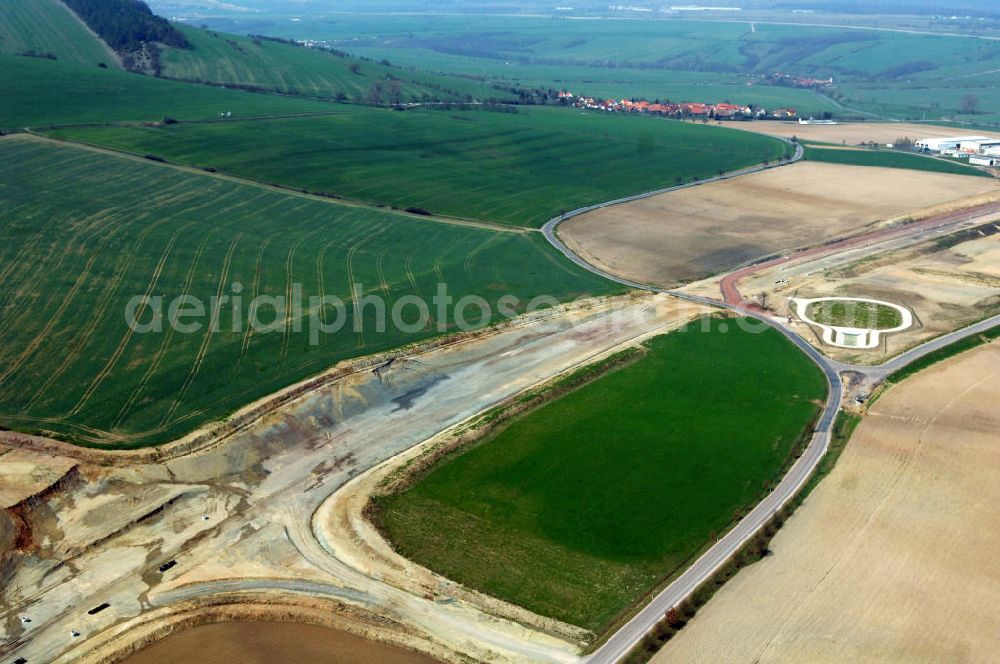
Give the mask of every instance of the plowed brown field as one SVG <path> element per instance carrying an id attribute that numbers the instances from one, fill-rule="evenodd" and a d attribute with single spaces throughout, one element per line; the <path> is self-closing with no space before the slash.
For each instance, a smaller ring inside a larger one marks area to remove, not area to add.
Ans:
<path id="1" fill-rule="evenodd" d="M 807 162 L 677 191 L 592 212 L 566 221 L 558 233 L 570 248 L 590 262 L 616 274 L 645 283 L 672 286 L 701 279 L 773 254 L 858 232 L 869 225 L 910 215 L 920 210 L 980 194 L 999 191 L 997 183 L 989 179 L 908 170 L 861 167 Z"/>

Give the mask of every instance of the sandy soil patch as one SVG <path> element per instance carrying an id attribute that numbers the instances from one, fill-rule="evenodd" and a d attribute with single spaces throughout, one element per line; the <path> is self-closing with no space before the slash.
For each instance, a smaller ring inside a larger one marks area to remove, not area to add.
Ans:
<path id="1" fill-rule="evenodd" d="M 917 214 L 920 210 L 999 189 L 994 181 L 981 178 L 902 170 L 806 162 L 669 193 L 581 215 L 564 223 L 558 232 L 569 247 L 589 261 L 609 271 L 641 282 L 669 286 L 695 281 L 770 255 L 854 233 L 867 226 Z"/>
<path id="2" fill-rule="evenodd" d="M 908 123 L 844 123 L 833 125 L 801 125 L 796 122 L 767 122 L 732 123 L 726 125 L 741 130 L 762 133 L 790 138 L 794 136 L 804 140 L 839 144 L 856 145 L 873 141 L 880 144 L 891 143 L 902 137 L 908 137 L 912 139 L 935 138 L 944 138 L 954 136 L 983 136 L 1000 138 L 1000 133 L 973 129 L 940 127 Z"/>
<path id="3" fill-rule="evenodd" d="M 73 460 L 59 457 L 54 457 L 30 450 L 11 448 L 0 445 L 0 509 L 9 507 L 47 488 L 59 480 L 74 464 Z"/>
<path id="4" fill-rule="evenodd" d="M 911 247 L 880 253 L 868 258 L 860 258 L 852 254 L 773 268 L 750 277 L 740 285 L 744 293 L 768 292 L 768 305 L 782 315 L 791 317 L 800 333 L 831 357 L 849 362 L 867 364 L 879 363 L 917 344 L 1000 312 L 1000 223 L 991 223 L 924 242 Z M 903 332 L 885 335 L 879 348 L 868 351 L 837 349 L 822 343 L 818 331 L 798 321 L 788 300 L 793 297 L 813 298 L 828 296 L 868 297 L 897 303 L 911 310 L 915 318 L 914 326 Z M 942 249 L 939 244 L 955 237 L 970 239 Z"/>
<path id="5" fill-rule="evenodd" d="M 771 545 L 774 555 L 740 572 L 653 661 L 662 664 L 670 662 L 981 662 L 994 660 L 1000 648 L 996 619 L 1000 606 L 1000 529 L 996 512 L 1000 488 L 995 479 L 1000 469 L 1000 410 L 1000 344 L 993 343 L 931 368 L 891 390 L 872 406 L 834 470 L 778 534 Z"/>

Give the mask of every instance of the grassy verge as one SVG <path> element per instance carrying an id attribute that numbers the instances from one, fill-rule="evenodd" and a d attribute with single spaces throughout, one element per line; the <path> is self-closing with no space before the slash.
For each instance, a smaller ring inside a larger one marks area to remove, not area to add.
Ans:
<path id="1" fill-rule="evenodd" d="M 986 173 L 968 165 L 922 155 L 886 150 L 862 149 L 825 149 L 821 147 L 807 146 L 805 152 L 805 159 L 818 162 L 850 165 L 895 168 L 984 177 L 991 177 Z"/>
<path id="2" fill-rule="evenodd" d="M 644 355 L 501 427 L 482 443 L 443 458 L 413 484 L 376 500 L 380 524 L 402 554 L 470 587 L 599 634 L 628 611 L 635 601 L 681 568 L 747 510 L 776 482 L 823 397 L 824 382 L 814 366 L 781 336 L 770 330 L 757 334 L 734 329 L 733 321 L 708 320 L 648 342 Z"/>

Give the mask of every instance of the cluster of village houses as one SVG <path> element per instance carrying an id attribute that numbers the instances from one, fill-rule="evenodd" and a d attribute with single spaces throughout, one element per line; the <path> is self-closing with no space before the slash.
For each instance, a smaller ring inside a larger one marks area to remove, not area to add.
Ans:
<path id="1" fill-rule="evenodd" d="M 559 98 L 562 102 L 579 108 L 609 112 L 643 113 L 682 118 L 725 119 L 761 119 L 766 118 L 791 119 L 798 118 L 796 108 L 780 108 L 768 110 L 754 105 L 742 105 L 727 103 L 673 102 L 650 102 L 645 100 L 615 99 L 597 99 L 586 96 L 578 96 L 568 91 L 560 91 Z"/>
<path id="2" fill-rule="evenodd" d="M 828 88 L 833 86 L 834 82 L 834 78 L 818 79 L 819 78 L 797 76 L 779 72 L 770 75 L 766 78 L 770 84 L 780 85 L 803 88 L 816 89 Z M 751 80 L 748 84 L 752 84 Z"/>

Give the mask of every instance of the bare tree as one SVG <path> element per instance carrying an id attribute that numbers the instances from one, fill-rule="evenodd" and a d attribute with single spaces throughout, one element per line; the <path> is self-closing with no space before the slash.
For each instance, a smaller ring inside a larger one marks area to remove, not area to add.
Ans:
<path id="1" fill-rule="evenodd" d="M 395 80 L 389 81 L 388 90 L 389 103 L 393 105 L 399 105 L 402 101 L 402 87 L 399 81 Z"/>
<path id="2" fill-rule="evenodd" d="M 962 98 L 959 109 L 960 113 L 965 114 L 976 114 L 979 102 L 979 98 L 973 94 L 967 94 Z"/>
<path id="3" fill-rule="evenodd" d="M 376 105 L 380 105 L 382 99 L 383 85 L 382 81 L 375 80 L 371 85 L 366 96 L 366 100 L 369 104 Z"/>

